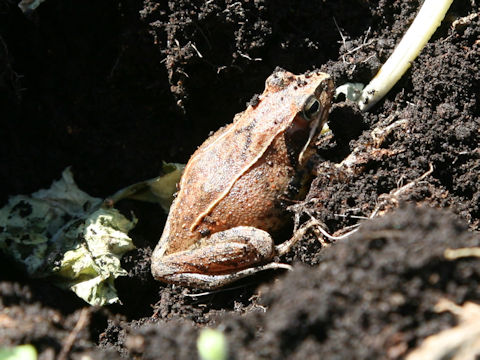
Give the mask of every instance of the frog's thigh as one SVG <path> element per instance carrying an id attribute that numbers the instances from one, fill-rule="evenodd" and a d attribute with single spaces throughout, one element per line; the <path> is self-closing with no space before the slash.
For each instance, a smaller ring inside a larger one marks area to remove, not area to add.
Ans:
<path id="1" fill-rule="evenodd" d="M 154 260 L 152 270 L 154 277 L 159 280 L 204 288 L 216 288 L 259 271 L 264 270 L 264 266 L 257 266 L 270 261 L 275 256 L 275 248 L 273 240 L 267 232 L 253 227 L 241 226 L 217 233 L 202 241 L 199 247 L 192 249 L 171 254 Z"/>

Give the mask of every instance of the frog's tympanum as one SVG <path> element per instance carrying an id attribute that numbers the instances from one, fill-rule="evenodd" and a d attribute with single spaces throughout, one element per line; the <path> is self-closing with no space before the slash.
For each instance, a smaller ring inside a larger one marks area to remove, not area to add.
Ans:
<path id="1" fill-rule="evenodd" d="M 152 273 L 157 280 L 199 288 L 214 289 L 266 268 L 278 268 L 284 265 L 273 262 L 273 258 L 289 250 L 287 246 L 275 245 L 269 233 L 278 231 L 285 223 L 285 200 L 294 197 L 298 191 L 298 179 L 312 151 L 310 145 L 319 133 L 328 116 L 333 90 L 333 81 L 326 73 L 313 72 L 298 76 L 278 68 L 266 81 L 264 93 L 251 102 L 245 111 L 236 115 L 232 123 L 220 129 L 205 141 L 192 156 L 187 164 L 179 185 L 179 191 L 171 207 L 163 234 L 152 255 Z"/>

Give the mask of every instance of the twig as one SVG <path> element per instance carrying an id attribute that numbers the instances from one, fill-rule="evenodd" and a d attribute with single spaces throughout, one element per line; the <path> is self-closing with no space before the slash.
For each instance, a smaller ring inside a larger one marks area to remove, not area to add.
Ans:
<path id="1" fill-rule="evenodd" d="M 371 44 L 375 41 L 373 39 L 371 40 L 367 43 L 363 43 L 360 45 L 352 49 L 347 51 L 347 54 L 351 54 L 361 49 L 362 48 Z"/>
<path id="2" fill-rule="evenodd" d="M 247 54 L 241 53 L 239 50 L 238 53 L 240 56 L 245 58 L 251 61 L 262 61 L 262 58 L 253 58 L 251 57 Z"/>
<path id="3" fill-rule="evenodd" d="M 357 227 L 356 228 L 344 234 L 339 236 L 335 236 L 331 235 L 319 225 L 321 224 L 319 222 L 317 225 L 318 230 L 326 237 L 331 240 L 340 240 L 345 238 L 349 236 L 358 231 L 360 224 L 353 225 Z"/>
<path id="4" fill-rule="evenodd" d="M 414 186 L 432 173 L 434 169 L 432 164 L 430 162 L 429 167 L 430 165 L 429 170 L 422 175 L 416 179 L 399 188 L 392 193 L 387 196 L 377 205 L 372 213 L 369 218 L 371 219 L 375 217 L 382 207 L 386 205 L 389 202 L 398 198 L 398 196 L 405 192 Z"/>
<path id="5" fill-rule="evenodd" d="M 64 343 L 61 351 L 57 359 L 60 360 L 66 360 L 69 353 L 78 335 L 83 328 L 88 324 L 90 316 L 90 308 L 85 307 L 81 310 L 78 321 L 66 339 Z"/>
<path id="6" fill-rule="evenodd" d="M 358 227 L 353 230 L 339 236 L 334 236 L 330 234 L 323 228 L 321 223 L 314 217 L 311 214 L 307 213 L 311 219 L 300 227 L 293 235 L 290 239 L 281 244 L 276 247 L 276 251 L 280 256 L 290 251 L 290 250 L 306 233 L 306 232 L 312 228 L 316 229 L 325 237 L 331 240 L 340 240 L 345 238 L 351 235 L 357 231 L 360 224 L 352 225 Z M 324 248 L 330 245 L 324 241 L 321 237 L 318 237 L 318 240 Z"/>
<path id="7" fill-rule="evenodd" d="M 347 49 L 346 44 L 346 39 L 341 30 L 334 16 L 333 19 L 333 20 L 336 27 L 339 33 L 342 40 L 343 45 L 345 50 Z M 342 57 L 343 63 L 346 63 L 345 54 L 342 54 Z"/>
<path id="8" fill-rule="evenodd" d="M 407 119 L 400 119 L 389 125 L 384 128 L 378 128 L 378 127 L 372 130 L 371 135 L 373 139 L 375 148 L 379 148 L 387 137 L 398 127 L 405 127 L 409 124 L 409 120 Z"/>
<path id="9" fill-rule="evenodd" d="M 203 58 L 203 56 L 197 48 L 194 43 L 190 43 L 190 45 L 196 52 L 199 58 Z"/>
<path id="10" fill-rule="evenodd" d="M 333 19 L 333 20 L 336 27 L 339 33 L 342 40 L 342 42 L 344 46 L 345 50 L 346 48 L 346 38 L 343 34 L 334 16 Z"/>
<path id="11" fill-rule="evenodd" d="M 365 220 L 369 219 L 368 217 L 364 216 L 351 215 L 345 214 L 334 214 L 334 216 L 338 217 L 347 218 L 356 219 Z"/>

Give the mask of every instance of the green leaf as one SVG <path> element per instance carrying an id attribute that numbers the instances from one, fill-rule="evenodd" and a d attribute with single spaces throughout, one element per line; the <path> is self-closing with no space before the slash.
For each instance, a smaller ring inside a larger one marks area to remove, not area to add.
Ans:
<path id="1" fill-rule="evenodd" d="M 207 328 L 202 330 L 197 340 L 197 347 L 199 355 L 202 360 L 226 360 L 228 355 L 228 345 L 225 336 L 221 331 Z"/>
<path id="2" fill-rule="evenodd" d="M 37 360 L 37 353 L 35 348 L 31 345 L 21 345 L 11 348 L 0 348 L 0 360 Z"/>

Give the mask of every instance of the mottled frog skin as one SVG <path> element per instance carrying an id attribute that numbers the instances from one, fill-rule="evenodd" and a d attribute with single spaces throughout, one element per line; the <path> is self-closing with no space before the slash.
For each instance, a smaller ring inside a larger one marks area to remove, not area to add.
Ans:
<path id="1" fill-rule="evenodd" d="M 279 229 L 285 224 L 284 209 L 278 204 L 293 194 L 291 185 L 305 166 L 311 151 L 310 145 L 320 131 L 328 116 L 333 90 L 333 83 L 329 75 L 319 72 L 296 75 L 278 68 L 266 81 L 264 92 L 251 103 L 244 112 L 237 114 L 232 123 L 220 129 L 206 140 L 190 158 L 180 182 L 178 194 L 171 207 L 163 234 L 152 255 L 152 273 L 157 280 L 193 287 L 214 289 L 261 270 L 279 267 L 283 264 L 272 263 L 273 258 L 281 253 L 269 234 Z"/>

